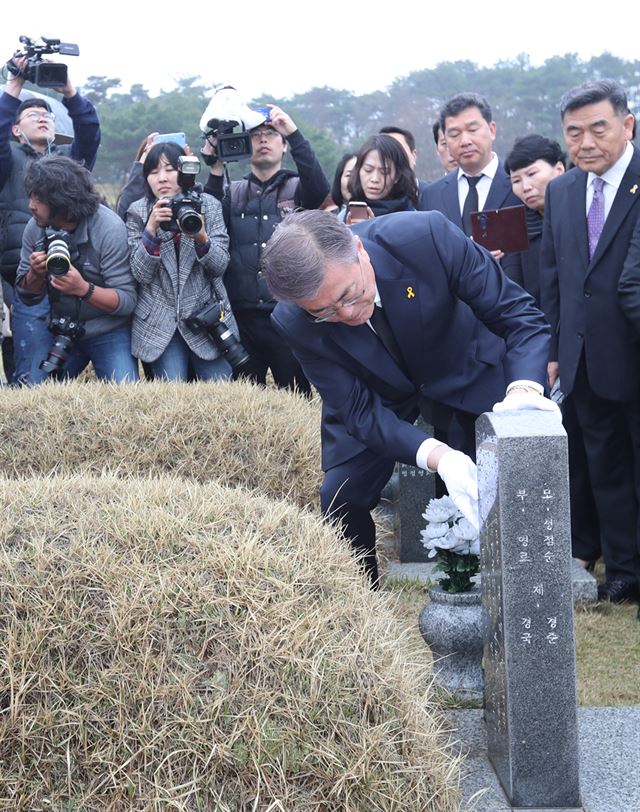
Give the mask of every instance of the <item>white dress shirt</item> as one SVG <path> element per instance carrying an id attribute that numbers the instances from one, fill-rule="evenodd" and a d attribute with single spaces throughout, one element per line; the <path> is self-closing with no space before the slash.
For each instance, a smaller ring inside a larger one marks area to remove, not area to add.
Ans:
<path id="1" fill-rule="evenodd" d="M 633 156 L 633 147 L 631 142 L 627 142 L 626 148 L 622 155 L 613 166 L 600 176 L 605 182 L 603 189 L 605 216 L 605 221 L 608 216 L 615 197 L 624 175 L 628 168 Z M 597 176 L 593 173 L 589 171 L 587 179 L 586 200 L 586 209 L 587 215 L 592 202 L 594 189 L 593 182 Z"/>

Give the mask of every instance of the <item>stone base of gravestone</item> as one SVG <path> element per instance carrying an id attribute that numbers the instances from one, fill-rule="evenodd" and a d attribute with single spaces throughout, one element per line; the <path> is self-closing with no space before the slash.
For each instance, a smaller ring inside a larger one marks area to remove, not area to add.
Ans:
<path id="1" fill-rule="evenodd" d="M 482 627 L 481 594 L 479 586 L 475 585 L 470 591 L 458 593 L 445 593 L 439 585 L 428 589 L 429 601 L 423 609 L 419 617 L 420 632 L 430 648 L 434 659 L 434 675 L 441 686 L 459 700 L 481 703 L 483 699 L 484 681 L 482 666 L 483 642 Z"/>
<path id="2" fill-rule="evenodd" d="M 426 523 L 422 515 L 429 500 L 435 497 L 435 474 L 413 466 L 398 462 L 396 469 L 397 475 L 395 525 L 396 536 L 399 540 L 399 560 L 404 563 L 428 562 L 427 551 L 422 544 L 420 533 L 425 528 Z M 415 424 L 423 429 L 428 436 L 433 436 L 433 429 L 419 417 Z"/>
<path id="3" fill-rule="evenodd" d="M 500 413 L 485 413 L 476 423 L 481 532 L 482 600 L 486 624 L 484 657 L 486 722 L 489 756 L 512 807 L 533 808 L 580 808 L 575 656 L 571 575 L 571 544 L 566 433 L 555 416 L 542 411 Z"/>

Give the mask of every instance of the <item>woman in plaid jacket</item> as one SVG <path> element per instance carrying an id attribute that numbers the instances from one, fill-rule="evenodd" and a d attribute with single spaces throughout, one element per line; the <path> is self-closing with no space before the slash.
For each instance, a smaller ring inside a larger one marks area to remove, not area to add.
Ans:
<path id="1" fill-rule="evenodd" d="M 143 166 L 146 196 L 132 203 L 126 214 L 131 270 L 138 284 L 138 300 L 132 322 L 132 353 L 143 361 L 151 363 L 154 376 L 172 380 L 186 380 L 191 374 L 202 381 L 230 377 L 231 368 L 208 333 L 193 332 L 186 321 L 213 300 L 221 302 L 221 313 L 227 325 L 237 337 L 238 333 L 222 278 L 229 259 L 228 240 L 220 204 L 213 196 L 202 194 L 201 226 L 197 233 L 184 233 L 173 216 L 170 199 L 181 192 L 178 180 L 178 159 L 186 153 L 179 145 L 171 142 L 157 143 L 148 153 Z"/>

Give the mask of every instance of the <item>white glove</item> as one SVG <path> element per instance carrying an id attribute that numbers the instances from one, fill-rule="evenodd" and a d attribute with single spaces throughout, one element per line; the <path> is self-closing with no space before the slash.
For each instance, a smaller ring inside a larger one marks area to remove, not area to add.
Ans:
<path id="1" fill-rule="evenodd" d="M 557 417 L 559 421 L 562 421 L 562 415 L 558 404 L 542 395 L 532 392 L 514 389 L 515 390 L 506 395 L 503 401 L 494 404 L 492 411 L 497 413 L 516 410 L 539 410 L 552 412 Z"/>
<path id="2" fill-rule="evenodd" d="M 437 466 L 437 471 L 447 487 L 450 497 L 466 519 L 478 530 L 479 526 L 477 470 L 475 463 L 468 456 L 457 450 L 450 450 L 443 454 Z"/>

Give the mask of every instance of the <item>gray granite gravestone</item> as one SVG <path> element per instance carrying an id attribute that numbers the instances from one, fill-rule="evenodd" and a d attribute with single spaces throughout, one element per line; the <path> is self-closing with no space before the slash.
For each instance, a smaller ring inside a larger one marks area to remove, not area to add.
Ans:
<path id="1" fill-rule="evenodd" d="M 569 494 L 566 433 L 555 416 L 544 411 L 481 414 L 476 425 L 478 479 L 480 496 L 482 595 L 485 629 L 484 667 L 485 671 L 485 712 L 489 757 L 513 808 L 581 809 L 578 767 L 578 748 L 570 536 Z"/>
<path id="2" fill-rule="evenodd" d="M 427 524 L 422 515 L 429 500 L 435 497 L 435 474 L 405 463 L 397 463 L 396 470 L 398 475 L 397 484 L 396 532 L 400 542 L 400 559 L 401 563 L 425 562 L 429 561 L 426 550 L 422 544 L 420 533 Z M 429 436 L 433 436 L 433 428 L 425 424 L 421 417 L 415 423 L 426 432 Z"/>

